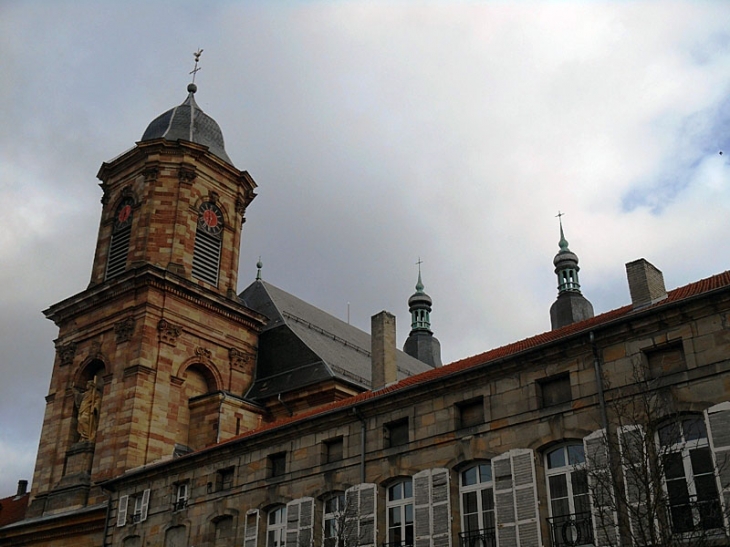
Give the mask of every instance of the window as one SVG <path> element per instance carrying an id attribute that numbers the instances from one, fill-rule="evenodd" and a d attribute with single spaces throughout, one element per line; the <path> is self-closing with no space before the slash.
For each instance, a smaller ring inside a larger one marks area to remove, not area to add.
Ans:
<path id="1" fill-rule="evenodd" d="M 267 536 L 267 547 L 284 547 L 286 536 L 286 526 L 287 522 L 286 517 L 286 506 L 280 506 L 270 511 L 268 515 Z"/>
<path id="2" fill-rule="evenodd" d="M 460 535 L 460 543 L 462 547 L 491 547 L 496 546 L 493 486 L 491 465 L 487 462 L 473 465 L 462 472 L 460 476 L 460 489 L 462 524 L 462 531 Z"/>
<path id="3" fill-rule="evenodd" d="M 650 378 L 654 379 L 658 379 L 673 373 L 686 370 L 686 365 L 683 348 L 681 343 L 650 350 L 645 352 L 648 364 Z"/>
<path id="4" fill-rule="evenodd" d="M 572 397 L 569 373 L 543 379 L 538 381 L 539 390 L 539 394 L 541 401 L 541 405 L 543 408 L 571 401 Z"/>
<path id="5" fill-rule="evenodd" d="M 219 470 L 218 470 L 216 474 L 215 491 L 221 491 L 230 489 L 233 485 L 234 473 L 234 469 L 231 467 Z"/>
<path id="6" fill-rule="evenodd" d="M 222 242 L 223 222 L 223 214 L 214 202 L 204 202 L 200 207 L 193 253 L 192 277 L 209 283 L 216 286 L 218 282 Z"/>
<path id="7" fill-rule="evenodd" d="M 593 544 L 593 533 L 584 450 L 583 443 L 571 443 L 549 451 L 545 456 L 547 484 L 548 488 L 550 517 L 549 521 L 552 535 L 552 545 L 555 547 Z"/>
<path id="8" fill-rule="evenodd" d="M 183 509 L 187 506 L 189 486 L 188 482 L 178 483 L 175 487 L 175 493 L 174 506 L 173 510 L 178 511 Z"/>
<path id="9" fill-rule="evenodd" d="M 463 428 L 470 427 L 484 423 L 484 409 L 483 398 L 479 396 L 479 398 L 457 404 L 457 420 L 458 418 L 457 428 Z"/>
<path id="10" fill-rule="evenodd" d="M 411 479 L 406 479 L 396 483 L 388 488 L 387 507 L 387 532 L 388 530 L 387 543 L 387 547 L 401 547 L 412 546 L 414 538 L 413 513 L 413 492 Z"/>
<path id="11" fill-rule="evenodd" d="M 224 515 L 213 522 L 215 538 L 215 547 L 233 547 L 235 536 L 235 530 L 233 524 L 233 517 L 229 515 Z"/>
<path id="12" fill-rule="evenodd" d="M 325 499 L 324 505 L 323 524 L 323 547 L 344 547 L 345 493 L 336 493 Z"/>
<path id="13" fill-rule="evenodd" d="M 131 237 L 132 211 L 134 200 L 130 197 L 125 197 L 118 206 L 115 213 L 109 250 L 105 280 L 125 272 L 127 260 Z"/>
<path id="14" fill-rule="evenodd" d="M 337 438 L 328 440 L 323 443 L 323 463 L 330 463 L 342 460 L 343 458 L 343 440 L 342 436 Z"/>
<path id="15" fill-rule="evenodd" d="M 658 429 L 658 440 L 660 447 L 660 464 L 666 491 L 672 530 L 676 533 L 686 533 L 696 531 L 718 529 L 724 526 L 712 456 L 709 448 L 705 423 L 702 415 L 684 417 L 666 424 Z"/>
<path id="16" fill-rule="evenodd" d="M 409 440 L 408 419 L 404 419 L 386 424 L 384 433 L 385 439 L 385 448 L 400 446 L 408 444 Z"/>
<path id="17" fill-rule="evenodd" d="M 268 458 L 268 463 L 269 477 L 279 477 L 284 475 L 286 471 L 286 452 L 270 455 Z"/>

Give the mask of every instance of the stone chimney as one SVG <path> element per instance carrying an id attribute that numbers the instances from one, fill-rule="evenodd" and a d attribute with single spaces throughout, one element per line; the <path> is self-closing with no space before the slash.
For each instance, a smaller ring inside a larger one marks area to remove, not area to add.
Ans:
<path id="1" fill-rule="evenodd" d="M 19 480 L 18 483 L 17 492 L 16 497 L 20 497 L 24 496 L 27 492 L 28 482 L 27 480 Z"/>
<path id="2" fill-rule="evenodd" d="M 396 317 L 385 310 L 371 317 L 371 336 L 372 390 L 376 390 L 393 383 L 397 380 L 396 345 Z"/>
<path id="3" fill-rule="evenodd" d="M 667 298 L 667 294 L 665 286 L 662 272 L 646 260 L 642 258 L 626 264 L 627 276 L 632 303 L 634 309 L 638 309 L 655 303 Z"/>

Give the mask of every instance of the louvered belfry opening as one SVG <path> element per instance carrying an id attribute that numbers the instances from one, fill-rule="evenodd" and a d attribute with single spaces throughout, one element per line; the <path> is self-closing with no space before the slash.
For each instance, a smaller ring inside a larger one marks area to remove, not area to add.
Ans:
<path id="1" fill-rule="evenodd" d="M 207 202 L 201 205 L 194 247 L 192 273 L 194 278 L 207 282 L 216 286 L 218 282 L 222 242 L 223 219 L 219 208 L 212 203 Z"/>
<path id="2" fill-rule="evenodd" d="M 118 207 L 115 216 L 108 257 L 105 280 L 125 272 L 127 260 L 131 237 L 132 213 L 133 200 L 130 198 L 125 198 Z"/>

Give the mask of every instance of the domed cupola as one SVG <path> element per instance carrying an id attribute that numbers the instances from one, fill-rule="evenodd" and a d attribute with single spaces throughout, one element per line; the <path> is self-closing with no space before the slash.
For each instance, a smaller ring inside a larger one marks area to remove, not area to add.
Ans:
<path id="1" fill-rule="evenodd" d="M 182 104 L 171 109 L 154 119 L 149 125 L 142 136 L 141 141 L 147 141 L 162 138 L 169 141 L 184 140 L 207 146 L 210 152 L 228 163 L 233 165 L 225 150 L 223 136 L 220 128 L 216 121 L 202 111 L 194 99 L 194 95 L 197 90 L 196 84 L 192 83 L 188 85 L 188 96 Z"/>
<path id="2" fill-rule="evenodd" d="M 594 311 L 592 305 L 581 293 L 578 273 L 580 269 L 578 265 L 578 256 L 569 249 L 567 240 L 564 235 L 562 224 L 562 214 L 559 214 L 560 224 L 560 233 L 559 250 L 553 261 L 558 279 L 558 298 L 550 308 L 551 326 L 553 330 L 594 316 Z"/>
<path id="3" fill-rule="evenodd" d="M 424 286 L 422 282 L 419 260 L 419 270 L 416 291 L 408 300 L 409 308 L 411 315 L 411 331 L 404 345 L 403 351 L 413 357 L 434 367 L 441 366 L 440 343 L 437 338 L 433 336 L 430 323 L 430 313 L 432 309 L 432 298 L 424 292 Z"/>

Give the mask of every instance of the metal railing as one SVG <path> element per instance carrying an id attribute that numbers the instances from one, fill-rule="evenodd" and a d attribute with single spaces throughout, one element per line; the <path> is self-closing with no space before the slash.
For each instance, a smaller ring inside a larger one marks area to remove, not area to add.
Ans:
<path id="1" fill-rule="evenodd" d="M 187 507 L 187 499 L 180 499 L 173 503 L 173 511 L 179 511 Z"/>
<path id="2" fill-rule="evenodd" d="M 487 528 L 485 529 L 468 531 L 459 533 L 459 543 L 460 547 L 496 547 L 496 528 Z"/>
<path id="3" fill-rule="evenodd" d="M 668 508 L 668 515 L 672 531 L 677 534 L 683 534 L 708 531 L 718 529 L 722 529 L 724 525 L 722 508 L 718 497 L 699 501 L 695 495 L 684 500 L 669 501 Z"/>
<path id="4" fill-rule="evenodd" d="M 573 547 L 594 544 L 594 539 L 592 522 L 592 518 L 590 512 L 579 513 L 549 518 L 547 520 L 549 525 L 552 544 L 553 547 Z"/>

